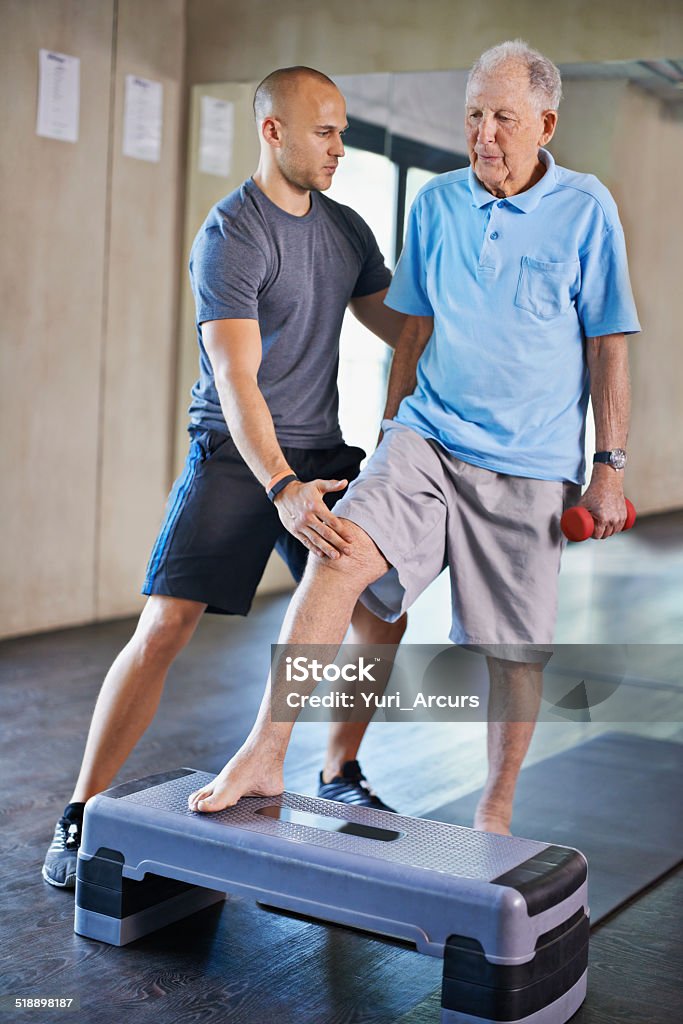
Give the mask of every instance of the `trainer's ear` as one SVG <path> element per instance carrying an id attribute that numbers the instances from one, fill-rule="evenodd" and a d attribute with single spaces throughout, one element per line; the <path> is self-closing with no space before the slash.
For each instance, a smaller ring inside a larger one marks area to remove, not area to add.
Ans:
<path id="1" fill-rule="evenodd" d="M 261 133 L 262 137 L 267 144 L 275 148 L 281 148 L 282 144 L 282 126 L 280 121 L 273 117 L 266 117 L 262 123 L 261 128 Z"/>

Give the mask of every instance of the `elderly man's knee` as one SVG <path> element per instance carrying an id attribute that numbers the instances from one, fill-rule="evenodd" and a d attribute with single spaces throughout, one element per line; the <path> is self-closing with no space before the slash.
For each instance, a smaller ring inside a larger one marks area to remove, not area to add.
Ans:
<path id="1" fill-rule="evenodd" d="M 327 580 L 331 586 L 341 587 L 359 594 L 370 584 L 382 576 L 391 566 L 369 535 L 360 527 L 348 520 L 343 520 L 347 533 L 351 540 L 351 551 L 350 555 L 342 554 L 337 559 L 319 557 L 314 555 L 309 556 L 306 572 L 308 579 Z"/>

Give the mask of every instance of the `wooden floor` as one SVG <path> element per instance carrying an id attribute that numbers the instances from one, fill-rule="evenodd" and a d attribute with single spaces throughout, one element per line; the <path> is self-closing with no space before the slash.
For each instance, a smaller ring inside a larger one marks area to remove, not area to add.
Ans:
<path id="1" fill-rule="evenodd" d="M 73 897 L 44 885 L 39 870 L 56 819 L 70 791 L 82 753 L 85 734 L 102 677 L 131 632 L 133 621 L 125 620 L 8 641 L 1 648 L 2 775 L 2 890 L 0 993 L 18 996 L 43 995 L 79 997 L 81 1011 L 64 1017 L 29 1011 L 0 1015 L 1 1020 L 51 1021 L 61 1019 L 98 1024 L 156 1021 L 173 1024 L 237 1022 L 241 1024 L 425 1024 L 439 1018 L 430 996 L 440 983 L 441 963 L 398 944 L 268 911 L 239 898 L 119 951 L 72 934 Z M 208 771 L 220 769 L 251 725 L 287 597 L 260 598 L 248 620 L 206 616 L 192 642 L 173 667 L 158 717 L 120 775 L 122 780 L 183 764 Z M 682 645 L 683 515 L 670 515 L 641 522 L 631 535 L 570 547 L 564 558 L 557 642 L 615 644 Z M 592 931 L 589 999 L 575 1019 L 582 1024 L 668 1024 L 680 1018 L 683 872 L 678 870 Z M 362 766 L 383 797 L 406 813 L 420 815 L 480 785 L 485 776 L 484 725 L 385 723 L 373 725 L 364 744 Z M 286 765 L 286 788 L 314 793 L 325 737 L 325 726 L 303 723 L 297 727 Z M 409 641 L 441 644 L 448 633 L 448 582 L 440 578 L 412 610 Z M 567 721 L 539 723 L 528 757 L 535 762 L 613 727 L 609 722 Z M 619 723 L 619 729 L 683 742 L 682 716 L 673 709 L 680 694 L 660 688 L 658 721 Z M 645 827 L 647 809 L 636 808 L 625 828 Z"/>

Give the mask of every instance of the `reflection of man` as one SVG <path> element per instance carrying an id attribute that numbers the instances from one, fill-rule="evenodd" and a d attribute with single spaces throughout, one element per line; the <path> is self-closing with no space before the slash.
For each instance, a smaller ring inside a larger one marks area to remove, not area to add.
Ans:
<path id="1" fill-rule="evenodd" d="M 625 334 L 640 330 L 629 285 L 622 231 L 612 197 L 594 177 L 557 167 L 545 146 L 554 134 L 561 89 L 559 72 L 549 60 L 519 41 L 490 49 L 476 63 L 467 82 L 466 125 L 471 167 L 439 176 L 423 188 L 412 209 L 404 250 L 386 303 L 409 316 L 394 357 L 383 442 L 335 511 L 347 521 L 352 551 L 335 562 L 312 559 L 286 619 L 280 643 L 340 643 L 358 595 L 377 613 L 394 620 L 448 563 L 451 572 L 454 643 L 516 646 L 489 658 L 489 776 L 474 821 L 478 829 L 508 833 L 516 780 L 533 731 L 540 695 L 541 669 L 523 645 L 551 643 L 554 628 L 563 505 L 577 499 L 584 472 L 583 439 L 589 388 L 592 395 L 599 457 L 582 502 L 596 517 L 595 537 L 608 537 L 626 521 L 620 466 L 627 435 L 629 391 Z M 216 810 L 253 791 L 255 778 L 272 793 L 282 790 L 282 764 L 291 726 L 269 721 L 267 694 L 250 738 L 214 782 L 189 798 L 194 810 Z"/>
<path id="2" fill-rule="evenodd" d="M 47 882 L 63 887 L 73 887 L 85 800 L 108 786 L 155 714 L 169 667 L 191 637 L 204 611 L 246 615 L 273 546 L 283 556 L 296 580 L 303 574 L 307 549 L 329 560 L 348 548 L 345 526 L 329 510 L 358 470 L 364 453 L 343 443 L 338 421 L 337 371 L 339 334 L 347 304 L 362 323 L 391 345 L 397 340 L 404 317 L 382 304 L 390 278 L 369 226 L 353 211 L 324 197 L 342 155 L 346 115 L 343 96 L 327 77 L 306 67 L 274 71 L 257 89 L 254 104 L 262 153 L 256 174 L 214 207 L 196 238 L 191 255 L 191 273 L 196 302 L 201 376 L 192 393 L 190 451 L 185 470 L 173 488 L 163 526 L 149 562 L 143 593 L 150 595 L 135 634 L 109 671 L 97 703 L 80 774 L 71 800 L 59 822 L 42 872 Z M 362 722 L 332 725 L 318 795 L 358 804 L 387 807 L 367 786 L 356 757 L 365 727 Z M 398 643 L 406 622 L 386 623 L 360 605 L 352 614 L 352 643 Z"/>

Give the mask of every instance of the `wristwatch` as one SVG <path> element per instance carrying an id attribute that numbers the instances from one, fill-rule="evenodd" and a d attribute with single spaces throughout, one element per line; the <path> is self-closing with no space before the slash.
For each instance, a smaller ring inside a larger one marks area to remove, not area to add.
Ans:
<path id="1" fill-rule="evenodd" d="M 627 454 L 625 450 L 620 448 L 616 448 L 608 451 L 603 451 L 595 453 L 593 460 L 594 463 L 603 463 L 608 464 L 617 471 L 621 471 L 625 468 L 627 461 Z"/>

